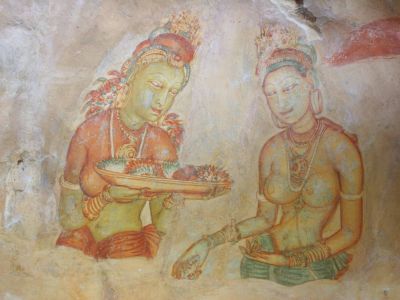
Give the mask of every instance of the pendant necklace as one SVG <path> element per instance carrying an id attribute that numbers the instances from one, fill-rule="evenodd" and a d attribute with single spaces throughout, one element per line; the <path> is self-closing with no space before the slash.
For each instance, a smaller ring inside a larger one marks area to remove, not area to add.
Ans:
<path id="1" fill-rule="evenodd" d="M 147 123 L 144 125 L 146 126 L 143 133 L 139 136 L 141 137 L 136 137 L 135 135 L 130 132 L 131 130 L 126 129 L 120 117 L 120 112 L 121 111 L 117 110 L 117 119 L 119 127 L 123 134 L 129 141 L 129 143 L 123 145 L 118 149 L 117 154 L 117 158 L 121 158 L 129 160 L 131 160 L 141 156 L 143 148 L 144 140 L 147 133 Z M 139 151 L 137 150 L 138 144 L 138 139 L 140 138 L 141 142 L 139 147 Z"/>
<path id="2" fill-rule="evenodd" d="M 285 146 L 286 150 L 288 163 L 287 164 L 288 182 L 290 190 L 294 192 L 300 192 L 303 188 L 309 176 L 310 170 L 314 160 L 317 151 L 321 136 L 326 129 L 318 119 L 317 123 L 309 139 L 308 140 L 299 142 L 295 140 L 292 130 L 288 129 L 286 132 Z M 303 149 L 303 153 L 299 153 L 299 149 Z"/>

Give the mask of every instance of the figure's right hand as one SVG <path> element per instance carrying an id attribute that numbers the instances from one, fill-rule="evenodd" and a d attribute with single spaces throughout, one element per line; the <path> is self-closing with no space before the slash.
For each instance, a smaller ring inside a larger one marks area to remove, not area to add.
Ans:
<path id="1" fill-rule="evenodd" d="M 113 185 L 109 187 L 108 192 L 115 202 L 125 203 L 129 203 L 140 195 L 142 194 L 142 190 L 132 189 L 122 186 L 117 186 Z"/>
<path id="2" fill-rule="evenodd" d="M 193 280 L 198 278 L 202 272 L 202 267 L 207 257 L 209 252 L 209 248 L 208 241 L 204 239 L 201 239 L 188 248 L 182 256 L 177 260 L 173 266 L 172 272 L 172 276 L 178 279 L 188 279 Z"/>

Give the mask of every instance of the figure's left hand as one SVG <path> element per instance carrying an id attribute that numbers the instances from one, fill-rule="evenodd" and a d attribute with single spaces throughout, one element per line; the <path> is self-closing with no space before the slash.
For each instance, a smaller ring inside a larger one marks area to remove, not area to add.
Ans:
<path id="1" fill-rule="evenodd" d="M 288 258 L 285 256 L 281 254 L 271 253 L 261 250 L 261 249 L 260 245 L 256 242 L 249 243 L 251 242 L 246 241 L 246 248 L 242 247 L 240 247 L 241 250 L 243 254 L 251 259 L 264 263 L 265 263 L 277 266 L 287 266 L 289 265 Z"/>
<path id="2" fill-rule="evenodd" d="M 169 208 L 178 207 L 183 207 L 185 202 L 185 199 L 183 195 L 179 193 L 172 193 L 170 196 L 166 197 L 163 203 L 163 207 L 169 209 Z"/>

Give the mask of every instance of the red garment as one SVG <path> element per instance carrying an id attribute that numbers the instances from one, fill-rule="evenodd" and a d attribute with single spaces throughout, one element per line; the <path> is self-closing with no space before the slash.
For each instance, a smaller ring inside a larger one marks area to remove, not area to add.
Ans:
<path id="1" fill-rule="evenodd" d="M 152 258 L 157 254 L 158 249 L 161 238 L 154 225 L 151 224 L 146 226 L 140 231 L 132 231 L 120 232 L 113 235 L 98 242 L 96 242 L 87 225 L 76 230 L 66 231 L 62 233 L 57 240 L 56 245 L 74 248 L 80 250 L 85 254 L 97 258 L 95 259 L 116 258 L 122 258 L 140 256 Z"/>

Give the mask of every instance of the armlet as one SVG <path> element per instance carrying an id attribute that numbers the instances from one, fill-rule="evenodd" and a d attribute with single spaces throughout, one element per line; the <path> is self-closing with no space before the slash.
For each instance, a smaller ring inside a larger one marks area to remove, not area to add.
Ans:
<path id="1" fill-rule="evenodd" d="M 363 197 L 364 191 L 363 191 L 359 194 L 347 194 L 340 192 L 341 199 L 345 200 L 354 201 L 352 200 L 357 200 Z"/>
<path id="2" fill-rule="evenodd" d="M 73 190 L 81 190 L 80 185 L 78 184 L 74 184 L 65 180 L 63 175 L 61 176 L 60 177 L 59 182 L 60 186 L 66 189 Z"/>
<path id="3" fill-rule="evenodd" d="M 258 192 L 256 194 L 256 199 L 261 202 L 266 202 L 268 201 L 265 196 L 265 195 Z"/>

